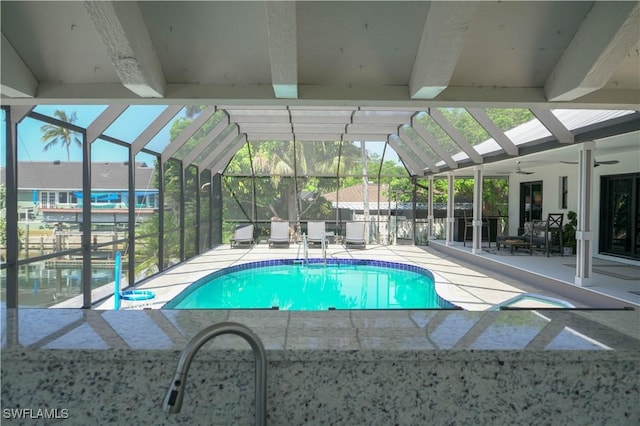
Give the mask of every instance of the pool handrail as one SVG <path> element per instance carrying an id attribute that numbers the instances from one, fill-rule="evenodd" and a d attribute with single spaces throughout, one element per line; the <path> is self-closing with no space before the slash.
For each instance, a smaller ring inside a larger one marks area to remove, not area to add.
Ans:
<path id="1" fill-rule="evenodd" d="M 502 307 L 507 307 L 522 300 L 528 299 L 542 302 L 546 302 L 557 306 L 561 308 L 567 308 L 572 309 L 576 308 L 574 305 L 564 300 L 548 296 L 532 293 L 522 293 L 507 300 L 494 305 L 487 309 L 487 311 L 499 311 Z"/>
<path id="2" fill-rule="evenodd" d="M 300 252 L 301 246 L 299 243 L 297 246 L 296 259 L 300 259 Z M 305 236 L 303 232 L 301 242 L 304 243 L 304 240 Z"/>
<path id="3" fill-rule="evenodd" d="M 309 264 L 309 251 L 307 235 L 304 232 L 302 237 L 303 243 L 303 251 L 304 259 L 307 265 Z"/>
<path id="4" fill-rule="evenodd" d="M 326 236 L 324 232 L 322 234 L 321 244 L 323 260 L 324 265 L 326 266 L 327 249 L 326 244 Z"/>

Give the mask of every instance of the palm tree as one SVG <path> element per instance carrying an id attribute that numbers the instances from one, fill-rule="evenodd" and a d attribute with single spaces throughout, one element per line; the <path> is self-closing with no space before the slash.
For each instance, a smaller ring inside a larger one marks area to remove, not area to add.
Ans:
<path id="1" fill-rule="evenodd" d="M 42 133 L 41 139 L 45 145 L 43 150 L 47 152 L 50 148 L 59 144 L 66 148 L 68 162 L 70 159 L 70 147 L 73 142 L 79 147 L 83 146 L 81 140 L 74 131 L 67 128 L 51 124 L 44 124 L 40 129 Z M 77 120 L 77 116 L 75 112 L 68 116 L 65 111 L 59 110 L 54 110 L 54 116 L 60 120 L 67 123 L 72 124 Z"/>
<path id="2" fill-rule="evenodd" d="M 294 168 L 293 149 L 289 142 L 277 141 L 264 142 L 257 152 L 253 153 L 253 166 L 257 172 L 266 173 L 271 175 L 271 182 L 275 190 L 280 191 L 281 195 L 280 200 L 285 202 L 287 215 L 283 216 L 282 212 L 278 212 L 273 201 L 269 202 L 269 208 L 274 215 L 292 221 L 297 219 L 298 211 L 298 207 L 296 201 L 296 189 L 293 181 L 285 180 L 282 186 L 282 176 L 294 176 Z"/>

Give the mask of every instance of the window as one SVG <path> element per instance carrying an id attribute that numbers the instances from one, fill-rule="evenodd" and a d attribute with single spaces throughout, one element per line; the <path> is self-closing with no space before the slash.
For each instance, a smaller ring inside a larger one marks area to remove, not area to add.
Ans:
<path id="1" fill-rule="evenodd" d="M 74 194 L 73 192 L 58 192 L 58 203 L 68 204 L 66 203 L 72 204 L 77 203 L 77 198 Z"/>
<path id="2" fill-rule="evenodd" d="M 542 205 L 543 199 L 543 181 L 536 181 L 534 182 L 524 182 L 520 183 L 520 218 L 519 227 L 523 228 L 525 222 L 536 220 L 542 220 L 542 213 L 543 209 Z"/>
<path id="3" fill-rule="evenodd" d="M 27 222 L 35 220 L 35 214 L 33 209 L 31 208 L 25 208 L 25 209 L 18 212 L 18 220 L 21 221 Z"/>
<path id="4" fill-rule="evenodd" d="M 56 206 L 56 193 L 54 192 L 42 191 L 40 194 L 40 198 L 41 208 L 55 208 Z"/>

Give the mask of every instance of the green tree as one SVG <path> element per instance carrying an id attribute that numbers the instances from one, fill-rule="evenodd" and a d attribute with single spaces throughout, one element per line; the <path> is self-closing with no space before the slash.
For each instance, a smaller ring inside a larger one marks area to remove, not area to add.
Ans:
<path id="1" fill-rule="evenodd" d="M 180 238 L 180 212 L 183 207 L 180 202 L 180 183 L 182 172 L 180 162 L 171 159 L 164 164 L 164 205 L 159 207 L 163 209 L 164 219 L 164 224 L 160 238 L 159 236 L 159 215 L 154 215 L 136 226 L 136 276 L 147 276 L 156 272 L 158 260 L 166 267 L 179 261 L 181 243 Z M 185 222 L 184 228 L 186 253 L 193 254 L 189 250 L 189 242 L 195 243 L 195 221 L 191 222 L 189 214 L 195 215 L 193 205 L 186 195 L 186 202 L 190 205 L 185 207 Z M 154 175 L 154 187 L 159 189 L 159 165 L 157 161 L 155 165 L 156 171 Z M 164 258 L 159 260 L 159 251 L 160 239 L 162 239 Z M 193 184 L 191 174 L 187 173 L 187 183 L 186 188 Z"/>
<path id="2" fill-rule="evenodd" d="M 440 108 L 439 110 L 454 126 L 471 145 L 476 145 L 489 139 L 488 134 L 464 108 Z M 483 209 L 486 214 L 495 215 L 499 214 L 506 215 L 508 202 L 508 179 L 496 178 L 484 178 L 483 183 Z M 530 110 L 526 109 L 486 108 L 485 112 L 501 131 L 507 131 L 532 120 L 534 117 Z M 418 117 L 418 121 L 422 123 L 440 144 L 451 154 L 462 151 L 455 143 L 427 114 Z M 471 201 L 473 196 L 473 179 L 467 178 L 457 178 L 454 183 L 456 198 L 458 200 Z M 434 202 L 447 203 L 447 179 L 436 179 L 434 182 L 435 190 Z"/>
<path id="3" fill-rule="evenodd" d="M 446 118 L 451 122 L 468 142 L 472 145 L 476 145 L 489 139 L 489 136 L 483 127 L 463 108 L 445 108 L 440 110 Z M 484 111 L 490 118 L 501 130 L 506 131 L 518 126 L 535 118 L 529 109 L 522 109 L 489 108 Z"/>
<path id="4" fill-rule="evenodd" d="M 439 110 L 445 117 L 461 134 L 470 145 L 476 145 L 489 139 L 489 136 L 482 126 L 463 108 L 440 108 Z M 507 131 L 534 119 L 534 116 L 529 109 L 486 108 L 484 111 L 495 124 L 499 128 L 503 131 Z M 418 121 L 425 126 L 431 135 L 451 154 L 460 152 L 460 148 L 455 143 L 431 118 L 428 114 L 422 114 L 417 117 Z"/>
<path id="5" fill-rule="evenodd" d="M 0 247 L 5 247 L 6 245 L 6 219 L 3 217 L 4 218 L 0 218 Z"/>
<path id="6" fill-rule="evenodd" d="M 181 182 L 183 174 L 181 164 L 177 159 L 182 158 L 195 148 L 225 114 L 217 111 L 175 154 L 173 158 L 164 163 L 164 203 L 162 207 L 164 211 L 164 225 L 162 233 L 164 257 L 161 261 L 165 267 L 179 260 L 181 243 L 185 245 L 185 257 L 190 257 L 195 254 L 196 240 L 195 241 L 196 225 L 195 198 L 199 189 L 197 187 L 197 175 L 194 168 L 188 168 L 184 174 L 185 205 L 181 205 Z M 145 260 L 136 263 L 136 274 L 147 274 L 155 272 L 155 265 L 158 261 L 159 248 L 158 233 L 158 221 L 155 217 L 136 227 L 136 235 L 141 237 L 136 246 L 136 258 Z M 187 117 L 181 117 L 173 122 L 170 132 L 170 142 L 176 139 L 193 120 Z M 185 212 L 184 241 L 180 241 L 179 220 L 182 208 Z M 159 189 L 159 163 L 155 162 L 154 187 Z M 203 107 L 193 106 L 186 113 L 195 116 L 201 111 Z M 206 150 L 203 155 L 207 154 Z"/>
<path id="7" fill-rule="evenodd" d="M 261 186 L 256 197 L 259 205 L 261 200 L 265 201 L 264 205 L 276 216 L 291 220 L 297 220 L 302 212 L 301 200 L 299 195 L 302 191 L 329 192 L 332 188 L 325 184 L 330 181 L 322 179 L 310 179 L 311 177 L 326 176 L 333 174 L 337 176 L 338 170 L 354 173 L 358 163 L 359 153 L 351 143 L 346 143 L 341 147 L 339 142 L 311 143 L 298 143 L 294 146 L 292 142 L 272 141 L 268 141 L 253 145 L 252 156 L 252 162 L 254 170 L 257 175 L 270 176 L 269 180 L 275 193 Z M 296 181 L 293 176 L 298 176 Z"/>
<path id="8" fill-rule="evenodd" d="M 51 148 L 60 144 L 62 146 L 66 149 L 68 162 L 70 159 L 70 148 L 73 143 L 80 148 L 82 146 L 82 142 L 77 133 L 67 128 L 51 124 L 44 124 L 40 129 L 42 133 L 41 138 L 42 142 L 45 143 L 43 150 L 47 151 Z M 59 110 L 54 110 L 54 116 L 62 121 L 72 124 L 78 119 L 75 111 L 68 116 L 65 111 Z"/>
<path id="9" fill-rule="evenodd" d="M 503 108 L 489 108 L 484 110 L 494 123 L 503 131 L 507 131 L 534 119 L 534 115 L 529 109 Z"/>
<path id="10" fill-rule="evenodd" d="M 197 174 L 194 167 L 190 167 L 185 170 L 183 186 L 185 192 L 184 205 L 181 204 L 181 183 L 183 175 L 182 166 L 178 159 L 182 159 L 197 146 L 201 143 L 202 139 L 213 129 L 224 116 L 223 111 L 218 111 L 201 126 L 174 155 L 175 158 L 170 159 L 164 163 L 164 218 L 163 241 L 164 259 L 161 260 L 165 267 L 170 265 L 179 260 L 181 244 L 184 244 L 186 259 L 196 254 L 196 218 L 195 199 L 199 190 L 197 186 Z M 159 251 L 158 232 L 158 220 L 145 221 L 137 235 L 145 235 L 136 247 L 138 259 L 147 259 L 136 265 L 136 274 L 147 273 L 144 271 L 154 271 L 153 265 L 157 260 Z M 201 106 L 187 106 L 186 117 L 175 119 L 170 130 L 170 141 L 175 140 L 192 122 L 194 117 L 205 108 Z M 180 215 L 183 208 L 185 217 L 184 240 L 180 241 Z M 159 163 L 155 163 L 154 184 L 155 188 L 159 188 Z M 209 151 L 205 150 L 199 158 L 207 155 Z"/>
<path id="11" fill-rule="evenodd" d="M 353 185 L 352 178 L 361 183 L 360 150 L 353 142 L 330 141 L 304 142 L 272 141 L 250 142 L 239 149 L 225 169 L 223 215 L 225 219 L 225 236 L 230 234 L 235 221 L 269 221 L 271 217 L 275 216 L 292 221 L 314 219 L 332 219 L 334 211 L 330 202 L 319 195 L 332 192 L 341 187 Z M 360 177 L 338 179 L 338 172 L 342 175 L 360 175 Z M 255 205 L 256 213 L 252 213 Z"/>
<path id="12" fill-rule="evenodd" d="M 487 215 L 506 215 L 508 206 L 508 179 L 504 178 L 483 178 L 483 213 Z M 474 180 L 471 178 L 455 178 L 454 183 L 455 202 L 472 202 L 473 196 Z M 439 203 L 446 203 L 448 199 L 447 184 L 447 179 L 434 179 L 434 202 Z"/>

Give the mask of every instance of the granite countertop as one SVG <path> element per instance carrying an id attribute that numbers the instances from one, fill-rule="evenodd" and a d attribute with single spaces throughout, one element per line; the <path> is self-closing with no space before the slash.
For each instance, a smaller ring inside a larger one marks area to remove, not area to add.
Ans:
<path id="1" fill-rule="evenodd" d="M 265 310 L 261 311 L 235 310 L 146 310 L 112 311 L 68 309 L 2 309 L 1 313 L 2 325 L 2 348 L 5 355 L 11 351 L 64 349 L 71 350 L 159 350 L 173 353 L 182 350 L 190 338 L 209 325 L 225 321 L 239 322 L 252 329 L 261 339 L 272 360 L 289 360 L 314 357 L 369 357 L 404 358 L 416 353 L 463 350 L 532 351 L 575 350 L 604 351 L 609 350 L 637 352 L 640 347 L 640 315 L 638 311 L 520 310 L 493 312 L 474 312 L 453 310 L 333 311 L 314 312 Z M 236 336 L 224 334 L 206 346 L 208 352 L 224 357 L 223 349 L 240 350 L 248 349 L 248 343 Z"/>
<path id="2" fill-rule="evenodd" d="M 135 310 L 22 309 L 0 311 L 2 322 L 2 381 L 3 424 L 25 424 L 24 416 L 38 416 L 42 409 L 62 413 L 65 424 L 218 425 L 254 424 L 254 357 L 247 342 L 235 335 L 220 335 L 201 348 L 194 359 L 185 392 L 187 401 L 179 414 L 166 414 L 160 407 L 184 346 L 197 333 L 211 324 L 229 321 L 244 324 L 256 333 L 265 345 L 267 362 L 267 423 L 272 424 L 407 424 L 536 424 L 552 420 L 558 424 L 637 424 L 640 417 L 637 402 L 640 355 L 639 317 L 637 311 L 608 311 L 516 310 L 499 312 L 443 310 L 387 311 L 330 311 L 314 312 L 263 310 Z M 41 416 L 28 424 L 49 424 Z"/>

